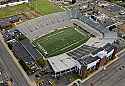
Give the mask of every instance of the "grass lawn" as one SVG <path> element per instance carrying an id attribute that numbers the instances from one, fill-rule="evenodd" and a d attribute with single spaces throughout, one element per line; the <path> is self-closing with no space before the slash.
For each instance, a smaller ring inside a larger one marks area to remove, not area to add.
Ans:
<path id="1" fill-rule="evenodd" d="M 75 48 L 79 46 L 88 40 L 89 37 L 87 35 L 83 35 L 77 31 L 72 27 L 69 27 L 64 29 L 58 30 L 56 31 L 46 35 L 34 41 L 34 45 L 35 43 L 38 49 L 39 49 L 41 53 L 48 57 L 57 55 L 65 52 Z M 48 53 L 45 53 L 46 52 Z"/>
<path id="2" fill-rule="evenodd" d="M 10 16 L 15 15 L 19 13 L 19 11 L 27 10 L 31 10 L 30 9 L 27 4 L 20 4 L 22 5 L 18 5 L 11 7 L 9 7 L 9 6 L 5 8 L 0 8 L 0 18 L 2 18 Z"/>
<path id="3" fill-rule="evenodd" d="M 9 16 L 15 15 L 22 11 L 24 12 L 29 10 L 33 10 L 41 14 L 41 15 L 45 15 L 56 12 L 62 11 L 64 10 L 56 6 L 52 3 L 51 3 L 47 0 L 32 0 L 32 2 L 30 3 L 23 4 L 10 7 L 9 6 L 5 8 L 1 8 L 0 11 L 0 18 L 3 18 Z"/>
<path id="4" fill-rule="evenodd" d="M 47 0 L 33 0 L 30 5 L 30 7 L 34 9 L 35 11 L 39 12 L 44 15 L 52 13 L 57 12 L 63 11 L 63 9 L 61 9 L 61 8 L 56 6 L 52 3 L 51 3 Z"/>

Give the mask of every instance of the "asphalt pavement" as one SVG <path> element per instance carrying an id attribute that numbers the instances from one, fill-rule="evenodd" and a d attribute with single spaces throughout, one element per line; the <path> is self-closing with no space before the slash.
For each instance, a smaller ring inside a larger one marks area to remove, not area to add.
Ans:
<path id="1" fill-rule="evenodd" d="M 9 75 L 13 80 L 14 84 L 14 86 L 29 86 L 29 85 L 26 79 L 23 75 L 20 70 L 17 66 L 12 59 L 12 58 L 4 46 L 0 40 L 0 59 L 4 66 L 4 67 L 7 71 Z"/>
<path id="2" fill-rule="evenodd" d="M 9 80 L 10 80 L 10 78 L 7 71 L 5 70 L 3 64 L 1 63 L 1 59 L 0 61 L 0 80 L 1 82 L 5 82 Z M 1 86 L 1 83 L 0 85 Z"/>
<path id="3" fill-rule="evenodd" d="M 95 75 L 80 85 L 83 86 L 125 86 L 125 52 L 119 55 L 120 57 L 117 61 L 113 63 L 109 66 L 105 69 L 107 70 L 103 70 L 99 72 Z M 91 85 L 92 82 L 93 85 Z"/>

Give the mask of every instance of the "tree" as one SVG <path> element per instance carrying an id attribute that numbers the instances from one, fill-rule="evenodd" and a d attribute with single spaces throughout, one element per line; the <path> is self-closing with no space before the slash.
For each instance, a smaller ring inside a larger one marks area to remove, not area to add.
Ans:
<path id="1" fill-rule="evenodd" d="M 30 74 L 31 70 L 28 66 L 29 65 L 25 65 L 27 64 L 21 59 L 19 62 L 23 68 L 27 73 L 28 74 Z"/>
<path id="2" fill-rule="evenodd" d="M 42 58 L 41 58 L 37 60 L 37 64 L 42 67 L 46 65 L 47 61 Z"/>

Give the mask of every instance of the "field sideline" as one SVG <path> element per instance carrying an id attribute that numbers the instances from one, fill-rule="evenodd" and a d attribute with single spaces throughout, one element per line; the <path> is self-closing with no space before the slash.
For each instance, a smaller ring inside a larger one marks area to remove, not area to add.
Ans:
<path id="1" fill-rule="evenodd" d="M 53 56 L 66 52 L 75 48 L 86 42 L 88 39 L 89 38 L 86 34 L 84 35 L 78 32 L 75 28 L 71 27 L 69 27 L 59 30 L 56 31 L 48 34 L 44 36 L 39 38 L 40 39 L 36 39 L 34 42 L 35 46 L 37 46 L 38 50 L 45 56 L 49 57 Z"/>

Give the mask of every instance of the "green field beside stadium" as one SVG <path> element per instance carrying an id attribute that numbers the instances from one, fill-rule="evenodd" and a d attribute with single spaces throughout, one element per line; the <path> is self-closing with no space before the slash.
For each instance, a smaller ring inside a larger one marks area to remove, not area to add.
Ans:
<path id="1" fill-rule="evenodd" d="M 63 11 L 63 9 L 62 9 L 59 7 L 58 7 L 52 3 L 51 3 L 47 0 L 33 0 L 30 5 L 30 8 L 32 8 L 36 11 L 42 13 L 40 14 L 44 15 L 57 12 Z"/>
<path id="2" fill-rule="evenodd" d="M 60 30 L 57 30 L 54 32 L 48 34 L 42 37 L 37 39 L 33 42 L 38 49 L 44 56 L 49 57 L 57 55 L 68 51 L 77 47 L 86 42 L 89 38 L 85 33 L 84 35 L 78 32 L 75 28 L 71 27 L 68 27 Z"/>
<path id="3" fill-rule="evenodd" d="M 60 9 L 62 8 L 56 6 L 52 3 L 47 0 L 32 0 L 30 1 L 32 2 L 23 4 L 10 7 L 11 6 L 9 6 L 5 8 L 0 8 L 0 18 L 2 18 L 15 15 L 19 14 L 21 12 L 27 12 L 31 10 L 36 11 L 38 13 L 42 15 L 46 15 L 52 13 L 63 11 L 63 9 Z"/>

